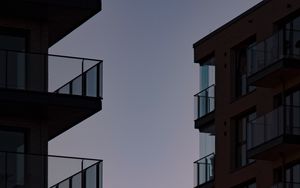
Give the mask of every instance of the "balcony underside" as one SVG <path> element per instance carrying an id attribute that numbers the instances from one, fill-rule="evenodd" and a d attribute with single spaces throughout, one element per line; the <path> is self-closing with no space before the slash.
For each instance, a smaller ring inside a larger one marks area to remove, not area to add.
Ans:
<path id="1" fill-rule="evenodd" d="M 20 0 L 8 0 L 10 1 L 1 2 L 0 11 L 0 16 L 3 18 L 9 18 L 28 19 L 34 21 L 40 21 L 48 25 L 48 37 L 49 47 L 51 46 L 68 34 L 78 27 L 101 10 L 101 0 L 32 0 L 28 1 Z"/>
<path id="2" fill-rule="evenodd" d="M 0 103 L 1 107 L 0 112 L 1 113 L 0 117 L 6 119 L 4 118 L 16 117 L 30 120 L 41 121 L 47 126 L 48 130 L 48 138 L 49 140 L 55 137 L 94 114 L 102 109 L 102 105 L 101 98 L 90 97 L 69 95 L 63 94 L 34 92 L 18 90 L 0 89 Z"/>
<path id="3" fill-rule="evenodd" d="M 201 117 L 195 120 L 195 129 L 199 129 L 199 131 L 205 133 L 209 133 L 213 135 L 215 134 L 215 128 L 214 124 L 215 116 L 215 111 L 213 111 L 209 113 L 204 116 Z"/>
<path id="4" fill-rule="evenodd" d="M 300 152 L 300 136 L 294 135 L 284 135 L 286 136 L 281 136 L 271 140 L 256 147 L 249 150 L 248 151 L 247 153 L 250 158 L 259 160 L 274 161 L 281 157 L 283 155 L 287 155 Z"/>
<path id="5" fill-rule="evenodd" d="M 203 184 L 197 186 L 194 188 L 214 188 L 214 180 L 210 180 L 212 181 L 209 181 Z"/>
<path id="6" fill-rule="evenodd" d="M 260 71 L 249 76 L 248 79 L 249 84 L 254 86 L 272 88 L 282 83 L 282 81 L 288 81 L 294 78 L 300 74 L 300 61 L 299 59 L 289 58 L 284 58 L 279 60 Z"/>

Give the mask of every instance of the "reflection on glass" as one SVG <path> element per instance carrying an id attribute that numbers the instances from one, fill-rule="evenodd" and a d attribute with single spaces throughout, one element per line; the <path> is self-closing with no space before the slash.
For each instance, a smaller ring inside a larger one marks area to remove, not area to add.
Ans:
<path id="1" fill-rule="evenodd" d="M 86 73 L 86 95 L 89 96 L 93 97 L 97 97 L 97 66 L 95 66 Z"/>
<path id="2" fill-rule="evenodd" d="M 82 76 L 79 76 L 79 77 L 72 81 L 72 94 L 75 95 L 82 95 Z"/>
<path id="3" fill-rule="evenodd" d="M 96 180 L 97 176 L 96 177 L 97 173 L 97 165 L 93 165 L 95 166 L 89 167 L 86 171 L 86 188 L 97 188 L 97 178 Z"/>
<path id="4" fill-rule="evenodd" d="M 82 179 L 82 173 L 78 173 L 78 174 L 72 177 L 72 188 L 81 188 L 82 181 L 81 177 Z"/>
<path id="5" fill-rule="evenodd" d="M 70 94 L 70 85 L 68 84 L 66 85 L 60 89 L 59 89 L 58 93 L 63 94 Z"/>
<path id="6" fill-rule="evenodd" d="M 58 188 L 69 188 L 69 184 L 70 184 L 69 180 L 67 180 L 63 182 L 58 185 Z"/>

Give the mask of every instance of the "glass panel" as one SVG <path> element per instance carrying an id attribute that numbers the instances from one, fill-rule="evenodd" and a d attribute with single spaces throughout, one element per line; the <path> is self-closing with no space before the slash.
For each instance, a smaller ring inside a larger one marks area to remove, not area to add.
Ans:
<path id="1" fill-rule="evenodd" d="M 94 166 L 90 167 L 86 170 L 86 188 L 98 188 L 96 187 L 97 179 L 96 181 L 97 175 L 96 177 L 97 173 L 96 175 L 97 169 L 95 164 Z"/>
<path id="2" fill-rule="evenodd" d="M 79 76 L 79 77 L 74 80 L 73 79 L 72 86 L 72 94 L 75 95 L 82 95 L 82 76 Z"/>
<path id="3" fill-rule="evenodd" d="M 25 53 L 8 52 L 7 57 L 7 86 L 8 88 L 17 89 L 25 89 L 25 64 L 26 66 L 25 57 L 26 59 Z"/>
<path id="4" fill-rule="evenodd" d="M 24 155 L 17 154 L 11 153 L 9 153 L 8 152 L 6 162 L 7 160 L 7 169 L 6 173 L 7 181 L 7 186 L 8 188 L 12 188 L 24 185 Z"/>
<path id="5" fill-rule="evenodd" d="M 293 171 L 293 182 L 296 183 L 300 183 L 300 165 L 298 164 L 294 166 Z"/>
<path id="6" fill-rule="evenodd" d="M 99 76 L 99 89 L 98 87 L 99 91 L 99 95 L 101 95 L 98 97 L 103 97 L 103 93 L 102 88 L 103 90 L 103 84 L 102 86 L 103 82 L 103 64 L 102 62 L 99 66 L 99 74 L 98 72 Z"/>
<path id="7" fill-rule="evenodd" d="M 60 183 L 58 186 L 58 188 L 70 188 L 70 184 L 69 179 L 65 181 Z"/>
<path id="8" fill-rule="evenodd" d="M 82 173 L 78 173 L 78 174 L 72 177 L 72 188 L 81 188 L 82 181 L 81 176 L 82 178 Z"/>
<path id="9" fill-rule="evenodd" d="M 86 73 L 86 95 L 89 96 L 93 97 L 97 97 L 97 67 L 95 67 L 91 69 Z"/>
<path id="10" fill-rule="evenodd" d="M 103 186 L 103 164 L 101 161 L 98 166 L 99 170 L 99 175 L 98 173 L 99 177 L 98 176 L 99 179 L 99 188 L 102 188 Z"/>
<path id="11" fill-rule="evenodd" d="M 63 94 L 70 94 L 70 85 L 68 84 L 66 85 L 60 89 L 59 89 L 58 93 Z"/>

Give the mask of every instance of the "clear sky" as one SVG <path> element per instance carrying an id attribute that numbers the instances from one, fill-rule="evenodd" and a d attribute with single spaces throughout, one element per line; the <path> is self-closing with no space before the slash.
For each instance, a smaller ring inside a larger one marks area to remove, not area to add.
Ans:
<path id="1" fill-rule="evenodd" d="M 193 51 L 192 44 L 209 33 L 259 2 L 261 0 L 103 0 L 103 10 L 50 49 L 50 53 L 104 59 L 104 91 L 103 110 L 51 141 L 48 148 L 51 154 L 99 158 L 104 160 L 104 188 L 193 188 L 193 162 L 199 158 L 199 133 L 194 128 L 193 94 L 197 93 L 199 89 L 198 65 L 193 64 Z"/>

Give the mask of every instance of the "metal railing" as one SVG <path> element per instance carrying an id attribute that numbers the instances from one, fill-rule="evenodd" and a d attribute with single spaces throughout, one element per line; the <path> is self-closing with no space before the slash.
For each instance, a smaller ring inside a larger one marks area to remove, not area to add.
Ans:
<path id="1" fill-rule="evenodd" d="M 206 183 L 214 180 L 214 176 L 215 154 L 213 153 L 211 154 L 206 156 L 194 162 L 194 187 L 197 187 Z"/>
<path id="2" fill-rule="evenodd" d="M 285 30 L 280 30 L 272 35 L 272 36 L 256 44 L 249 47 L 247 51 L 247 59 L 248 73 L 248 77 L 255 73 L 260 71 L 284 57 L 290 57 L 300 59 L 300 31 L 296 30 L 291 30 L 283 29 Z"/>
<path id="3" fill-rule="evenodd" d="M 195 114 L 194 115 L 195 120 L 202 117 L 211 112 L 215 110 L 215 84 L 214 84 L 194 95 Z"/>
<path id="4" fill-rule="evenodd" d="M 102 174 L 103 174 L 102 170 L 103 160 L 82 158 L 61 156 L 32 154 L 12 152 L 0 152 L 0 187 L 3 188 L 17 187 L 24 188 L 95 188 L 102 188 L 102 181 L 103 183 Z"/>
<path id="5" fill-rule="evenodd" d="M 300 181 L 299 183 L 291 182 L 279 182 L 281 183 L 277 183 L 272 186 L 272 188 L 300 188 Z"/>
<path id="6" fill-rule="evenodd" d="M 102 98 L 103 73 L 102 60 L 91 59 L 47 54 L 27 52 L 7 50 L 0 50 L 0 88 L 16 89 L 29 91 L 46 92 L 52 92 L 62 94 L 85 96 Z"/>
<path id="7" fill-rule="evenodd" d="M 300 135 L 300 106 L 281 106 L 275 109 L 274 110 L 247 123 L 247 148 L 250 149 L 260 145 L 283 135 Z"/>

